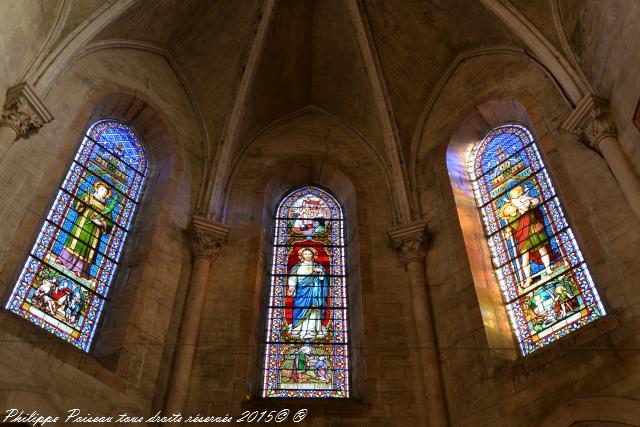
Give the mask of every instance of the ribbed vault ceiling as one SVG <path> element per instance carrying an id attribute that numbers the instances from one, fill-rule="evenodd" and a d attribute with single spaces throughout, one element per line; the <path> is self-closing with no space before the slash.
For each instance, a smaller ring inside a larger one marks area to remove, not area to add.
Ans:
<path id="1" fill-rule="evenodd" d="M 262 51 L 256 64 L 238 132 L 238 140 L 245 143 L 268 124 L 310 105 L 315 106 L 337 117 L 358 131 L 383 154 L 384 148 L 381 111 L 373 94 L 370 76 L 374 70 L 364 62 L 352 13 L 346 0 L 276 0 L 267 30 Z M 360 9 L 381 74 L 384 90 L 388 96 L 387 107 L 397 131 L 404 156 L 408 155 L 411 140 L 428 100 L 458 54 L 478 49 L 497 46 L 521 46 L 521 42 L 476 0 L 367 0 L 360 3 Z M 140 0 L 123 15 L 98 34 L 96 40 L 125 39 L 146 42 L 169 51 L 192 89 L 203 116 L 212 144 L 217 143 L 223 135 L 225 123 L 236 101 L 235 97 L 259 23 L 264 2 L 259 0 Z"/>

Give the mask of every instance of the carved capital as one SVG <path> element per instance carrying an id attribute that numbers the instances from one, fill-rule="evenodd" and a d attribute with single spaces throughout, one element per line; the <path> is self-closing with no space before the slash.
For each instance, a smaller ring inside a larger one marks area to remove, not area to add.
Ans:
<path id="1" fill-rule="evenodd" d="M 406 266 L 411 262 L 419 262 L 423 263 L 426 256 L 429 238 L 429 234 L 427 229 L 425 220 L 418 221 L 392 228 L 387 231 L 392 245 L 396 250 L 402 263 Z"/>
<path id="2" fill-rule="evenodd" d="M 23 137 L 26 137 L 35 132 L 45 124 L 53 120 L 53 117 L 44 104 L 30 86 L 25 81 L 8 89 L 7 92 L 3 109 L 0 115 L 0 126 L 9 126 L 16 134 L 16 140 Z"/>
<path id="3" fill-rule="evenodd" d="M 563 129 L 579 137 L 593 149 L 600 152 L 599 145 L 605 138 L 610 137 L 617 138 L 617 129 L 613 118 L 611 112 L 608 101 L 591 95 L 586 95 L 580 102 L 572 113 L 563 124 Z"/>
<path id="4" fill-rule="evenodd" d="M 203 217 L 197 216 L 193 216 L 190 232 L 191 248 L 195 258 L 205 258 L 211 262 L 216 259 L 222 247 L 226 244 L 226 240 L 230 230 L 230 228 L 222 224 L 211 221 Z"/>

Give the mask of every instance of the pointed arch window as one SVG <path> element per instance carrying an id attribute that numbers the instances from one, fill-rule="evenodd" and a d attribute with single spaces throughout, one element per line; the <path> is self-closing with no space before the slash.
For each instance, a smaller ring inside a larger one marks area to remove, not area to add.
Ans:
<path id="1" fill-rule="evenodd" d="M 342 208 L 335 198 L 325 190 L 309 186 L 292 191 L 279 204 L 275 218 L 273 248 L 273 260 L 271 268 L 263 382 L 263 397 L 323 397 L 344 398 L 349 396 L 347 301 L 345 269 L 344 217 Z"/>
<path id="2" fill-rule="evenodd" d="M 468 167 L 476 203 L 479 209 L 495 272 L 512 326 L 523 354 L 526 355 L 605 315 L 605 310 L 548 174 L 533 137 L 525 127 L 515 124 L 506 124 L 490 131 L 472 150 Z"/>
<path id="3" fill-rule="evenodd" d="M 7 303 L 6 308 L 64 340 L 85 351 L 89 350 L 98 321 L 106 300 L 143 188 L 147 167 L 146 155 L 142 143 L 127 124 L 111 119 L 97 121 L 89 127 L 44 222 Z"/>

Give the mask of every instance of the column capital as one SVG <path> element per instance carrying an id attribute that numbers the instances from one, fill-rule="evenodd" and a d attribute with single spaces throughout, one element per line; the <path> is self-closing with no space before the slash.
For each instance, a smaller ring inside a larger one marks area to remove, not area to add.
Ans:
<path id="1" fill-rule="evenodd" d="M 590 94 L 584 97 L 565 121 L 562 126 L 563 129 L 581 138 L 593 149 L 600 152 L 599 145 L 601 141 L 608 137 L 617 138 L 617 129 L 611 113 L 609 101 Z"/>
<path id="2" fill-rule="evenodd" d="M 194 215 L 191 222 L 190 235 L 191 248 L 195 258 L 204 258 L 210 261 L 214 261 L 217 257 L 222 247 L 226 244 L 226 240 L 230 230 L 228 226 L 207 219 L 203 217 Z"/>
<path id="3" fill-rule="evenodd" d="M 30 86 L 26 82 L 22 82 L 8 89 L 6 95 L 4 106 L 0 114 L 0 126 L 9 126 L 16 134 L 16 140 L 23 137 L 26 137 L 35 132 L 45 124 L 53 120 L 53 117 L 42 101 Z"/>
<path id="4" fill-rule="evenodd" d="M 398 253 L 400 260 L 406 268 L 408 263 L 416 261 L 423 263 L 427 252 L 427 247 L 430 237 L 425 220 L 421 220 L 410 223 L 404 224 L 388 229 L 387 233 L 390 239 L 392 245 Z"/>

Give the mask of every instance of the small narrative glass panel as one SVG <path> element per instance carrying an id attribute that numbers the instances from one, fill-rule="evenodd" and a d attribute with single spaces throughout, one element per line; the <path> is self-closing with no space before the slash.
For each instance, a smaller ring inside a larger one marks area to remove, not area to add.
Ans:
<path id="1" fill-rule="evenodd" d="M 71 165 L 20 275 L 6 308 L 85 351 L 89 350 L 95 329 L 120 257 L 142 190 L 147 167 L 144 148 L 129 126 L 114 120 L 100 120 L 90 127 Z"/>
<path id="2" fill-rule="evenodd" d="M 349 395 L 347 301 L 345 284 L 344 231 L 343 215 L 340 205 L 330 194 L 316 187 L 304 187 L 289 194 L 280 204 L 276 212 L 273 262 L 271 272 L 266 337 L 263 397 L 301 397 L 305 398 L 322 397 L 345 398 Z"/>
<path id="3" fill-rule="evenodd" d="M 515 124 L 501 126 L 492 130 L 473 150 L 469 167 L 475 199 L 480 211 L 496 274 L 511 322 L 523 354 L 527 355 L 592 321 L 605 315 L 605 310 L 563 211 L 532 135 L 523 127 Z"/>

